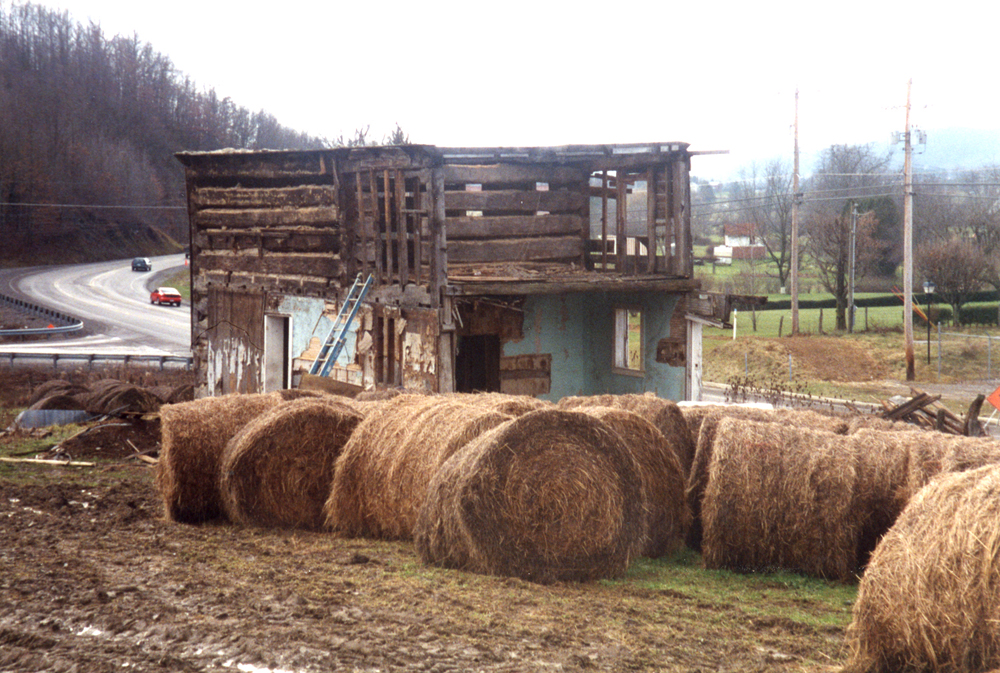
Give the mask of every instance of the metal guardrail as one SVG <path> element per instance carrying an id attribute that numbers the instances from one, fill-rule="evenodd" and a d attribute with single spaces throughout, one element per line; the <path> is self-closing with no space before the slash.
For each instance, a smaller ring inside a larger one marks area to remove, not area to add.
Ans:
<path id="1" fill-rule="evenodd" d="M 15 365 L 16 361 L 20 360 L 27 364 L 40 361 L 46 363 L 51 362 L 53 369 L 57 369 L 60 363 L 84 362 L 90 370 L 97 364 L 115 363 L 120 362 L 125 365 L 132 364 L 146 365 L 151 364 L 158 365 L 161 370 L 166 369 L 168 365 L 174 365 L 189 369 L 193 367 L 193 358 L 189 356 L 164 355 L 126 354 L 107 354 L 91 353 L 87 354 L 48 352 L 6 352 L 0 351 L 0 361 L 7 360 L 12 369 Z"/>
<path id="2" fill-rule="evenodd" d="M 34 328 L 0 329 L 0 336 L 33 336 L 62 334 L 82 330 L 83 322 L 79 319 L 64 313 L 43 307 L 36 304 L 2 294 L 0 294 L 0 303 L 15 309 L 28 312 L 50 320 L 54 322 L 60 322 L 65 324 L 59 326 Z"/>

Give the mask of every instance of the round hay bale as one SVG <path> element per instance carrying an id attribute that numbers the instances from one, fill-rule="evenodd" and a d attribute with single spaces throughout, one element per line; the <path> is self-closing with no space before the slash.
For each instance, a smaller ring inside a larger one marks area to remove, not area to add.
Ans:
<path id="1" fill-rule="evenodd" d="M 643 544 L 641 482 L 633 458 L 618 433 L 602 421 L 582 413 L 552 409 L 533 412 L 507 422 L 478 437 L 449 459 L 434 477 L 416 527 L 416 548 L 424 562 L 486 574 L 517 577 L 537 582 L 578 581 L 621 576 Z"/>
<path id="2" fill-rule="evenodd" d="M 894 421 L 885 419 L 875 415 L 865 414 L 861 414 L 850 417 L 848 424 L 847 434 L 852 434 L 863 429 L 869 429 L 884 432 L 921 432 L 922 428 L 914 424 L 901 421 Z"/>
<path id="3" fill-rule="evenodd" d="M 692 518 L 686 539 L 687 546 L 697 551 L 702 549 L 703 526 L 701 513 L 712 457 L 712 449 L 718 424 L 725 418 L 735 418 L 761 422 L 779 422 L 792 427 L 811 428 L 839 434 L 846 434 L 847 422 L 844 417 L 827 415 L 812 410 L 791 408 L 767 409 L 737 405 L 713 405 L 707 413 L 689 416 L 689 421 L 700 415 L 699 431 L 695 438 L 694 454 L 687 480 L 686 497 Z"/>
<path id="4" fill-rule="evenodd" d="M 408 395 L 428 395 L 427 391 L 406 389 L 400 388 L 389 388 L 385 389 L 378 389 L 361 391 L 355 396 L 355 400 L 363 402 L 375 402 L 388 400 L 399 396 Z"/>
<path id="5" fill-rule="evenodd" d="M 849 435 L 847 439 L 856 458 L 856 480 L 852 508 L 858 527 L 857 569 L 861 571 L 866 565 L 878 542 L 891 527 L 905 507 L 911 496 L 910 481 L 910 464 L 911 448 L 907 441 L 898 441 L 900 436 L 907 437 L 910 433 L 862 428 Z"/>
<path id="6" fill-rule="evenodd" d="M 351 407 L 333 400 L 307 398 L 282 403 L 251 421 L 228 442 L 221 458 L 220 471 L 220 490 L 225 514 L 235 523 L 265 527 L 319 529 L 323 522 L 323 507 L 330 492 L 335 462 L 362 416 Z"/>
<path id="7" fill-rule="evenodd" d="M 157 464 L 156 485 L 164 504 L 167 517 L 178 522 L 197 523 L 224 517 L 219 488 L 219 466 L 222 453 L 230 439 L 249 422 L 284 401 L 279 393 L 263 394 L 234 394 L 218 397 L 202 398 L 194 401 L 160 407 L 162 449 Z"/>
<path id="8" fill-rule="evenodd" d="M 695 445 L 686 420 L 677 404 L 670 400 L 660 398 L 650 392 L 646 394 L 602 395 L 586 397 L 567 397 L 559 401 L 558 406 L 564 409 L 576 409 L 595 406 L 617 408 L 633 412 L 644 418 L 658 428 L 671 445 L 682 468 L 686 480 L 694 458 Z"/>
<path id="9" fill-rule="evenodd" d="M 158 410 L 162 403 L 153 393 L 132 384 L 121 382 L 106 385 L 84 397 L 83 401 L 88 412 L 97 415 L 127 412 L 148 413 Z"/>
<path id="10" fill-rule="evenodd" d="M 185 383 L 172 388 L 164 400 L 164 403 L 173 404 L 190 401 L 194 401 L 194 385 L 190 383 Z"/>
<path id="11" fill-rule="evenodd" d="M 465 403 L 485 406 L 504 414 L 515 417 L 541 409 L 552 408 L 553 404 L 547 401 L 525 395 L 513 395 L 498 393 L 451 393 L 444 396 L 452 399 L 456 399 Z"/>
<path id="12" fill-rule="evenodd" d="M 846 581 L 853 579 L 857 557 L 857 524 L 850 510 L 856 478 L 854 455 L 844 436 L 776 423 L 765 423 L 725 417 L 718 425 L 702 507 L 703 556 L 706 567 L 755 572 L 779 569 L 795 571 L 823 578 Z"/>
<path id="13" fill-rule="evenodd" d="M 28 408 L 34 410 L 80 410 L 85 408 L 77 396 L 55 392 L 36 401 Z"/>
<path id="14" fill-rule="evenodd" d="M 643 545 L 640 553 L 646 557 L 657 558 L 677 550 L 683 543 L 690 520 L 690 514 L 685 497 L 685 482 L 680 463 L 663 434 L 653 425 L 633 412 L 606 407 L 582 407 L 581 411 L 602 421 L 618 433 L 634 459 L 640 476 L 643 505 Z"/>
<path id="15" fill-rule="evenodd" d="M 976 470 L 943 475 L 916 494 L 897 521 L 878 546 L 861 581 L 847 636 L 851 657 L 846 670 L 869 673 L 888 673 L 898 671 L 947 671 L 951 673 L 977 673 L 1000 667 L 1000 542 L 1000 466 L 987 466 Z"/>
<path id="16" fill-rule="evenodd" d="M 29 409 L 36 409 L 34 405 L 45 398 L 52 397 L 56 395 L 63 395 L 74 397 L 82 394 L 88 392 L 87 388 L 81 385 L 62 379 L 50 379 L 40 384 L 34 388 L 27 404 Z M 77 409 L 82 407 L 76 406 Z"/>
<path id="17" fill-rule="evenodd" d="M 419 395 L 399 395 L 381 402 L 366 411 L 365 420 L 359 424 L 338 459 L 333 482 L 324 510 L 325 527 L 346 537 L 368 537 L 390 539 L 411 539 L 417 515 L 426 495 L 428 485 L 442 463 L 473 438 L 511 418 L 486 407 L 468 404 L 441 396 Z"/>

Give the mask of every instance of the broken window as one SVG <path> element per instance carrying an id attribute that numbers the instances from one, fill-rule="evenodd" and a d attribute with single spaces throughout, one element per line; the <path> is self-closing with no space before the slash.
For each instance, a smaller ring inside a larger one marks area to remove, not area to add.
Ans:
<path id="1" fill-rule="evenodd" d="M 642 313 L 639 308 L 614 308 L 614 344 L 613 367 L 623 373 L 641 374 L 644 370 L 642 327 Z"/>

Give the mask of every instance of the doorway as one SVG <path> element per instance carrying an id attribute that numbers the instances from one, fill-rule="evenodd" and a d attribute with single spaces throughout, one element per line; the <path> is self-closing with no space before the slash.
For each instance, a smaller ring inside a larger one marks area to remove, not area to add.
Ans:
<path id="1" fill-rule="evenodd" d="M 476 335 L 460 336 L 455 363 L 455 392 L 500 392 L 500 371 L 501 343 L 499 334 Z"/>

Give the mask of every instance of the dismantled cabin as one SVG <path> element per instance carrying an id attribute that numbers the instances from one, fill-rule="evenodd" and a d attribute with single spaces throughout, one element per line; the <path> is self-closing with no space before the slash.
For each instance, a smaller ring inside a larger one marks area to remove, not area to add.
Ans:
<path id="1" fill-rule="evenodd" d="M 198 397 L 315 385 L 343 391 L 400 388 L 436 392 L 496 391 L 557 399 L 570 395 L 652 392 L 675 401 L 696 396 L 700 383 L 700 327 L 715 322 L 692 275 L 689 174 L 691 154 L 686 143 L 459 149 L 417 145 L 293 151 L 226 151 L 177 154 L 186 171 L 190 231 L 193 353 Z"/>

